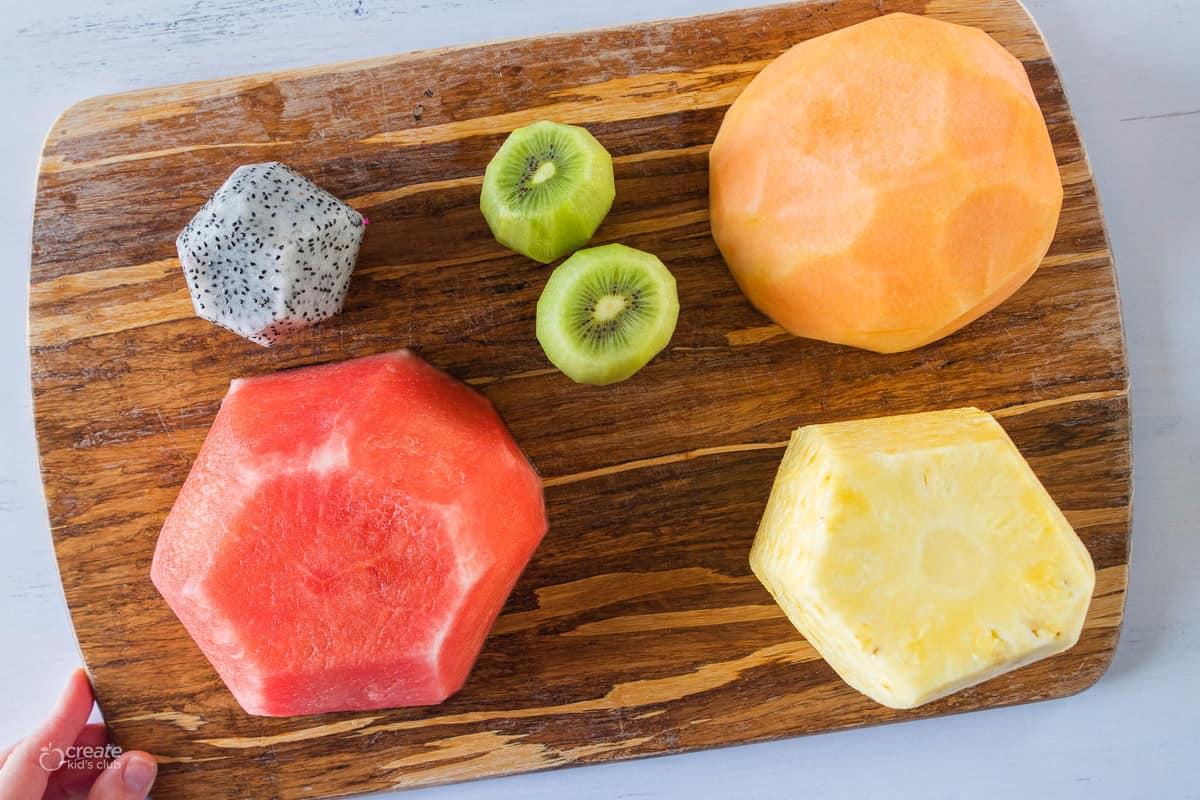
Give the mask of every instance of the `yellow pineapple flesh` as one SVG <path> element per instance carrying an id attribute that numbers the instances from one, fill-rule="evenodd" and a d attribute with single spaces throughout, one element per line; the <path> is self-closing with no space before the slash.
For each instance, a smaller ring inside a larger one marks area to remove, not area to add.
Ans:
<path id="1" fill-rule="evenodd" d="M 750 555 L 752 569 L 803 636 L 850 685 L 886 706 L 909 709 L 1072 647 L 1079 637 L 1094 586 L 1094 569 L 1087 550 L 1001 426 L 987 412 L 968 408 L 804 427 L 794 432 L 780 467 Z"/>

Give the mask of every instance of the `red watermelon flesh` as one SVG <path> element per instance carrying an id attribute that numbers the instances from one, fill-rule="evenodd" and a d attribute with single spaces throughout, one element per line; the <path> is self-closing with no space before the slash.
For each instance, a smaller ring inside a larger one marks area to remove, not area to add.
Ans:
<path id="1" fill-rule="evenodd" d="M 439 703 L 462 687 L 490 627 L 547 527 L 541 482 L 488 400 L 405 350 L 233 382 L 160 534 L 151 573 L 154 583 L 243 708 L 251 714 L 280 716 Z"/>

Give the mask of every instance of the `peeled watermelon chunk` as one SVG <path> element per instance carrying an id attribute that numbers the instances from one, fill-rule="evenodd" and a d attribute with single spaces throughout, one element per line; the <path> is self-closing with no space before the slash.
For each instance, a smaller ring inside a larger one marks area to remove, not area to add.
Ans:
<path id="1" fill-rule="evenodd" d="M 488 400 L 406 350 L 234 381 L 160 534 L 150 574 L 156 586 L 242 707 L 252 715 L 283 716 L 440 703 L 462 686 L 503 603 L 548 527 L 540 479 Z"/>

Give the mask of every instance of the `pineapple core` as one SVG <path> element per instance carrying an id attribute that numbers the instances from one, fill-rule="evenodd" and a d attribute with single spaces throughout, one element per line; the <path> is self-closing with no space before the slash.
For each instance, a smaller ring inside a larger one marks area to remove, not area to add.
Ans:
<path id="1" fill-rule="evenodd" d="M 1094 586 L 1094 568 L 1087 550 L 1001 426 L 986 411 L 960 409 L 804 427 L 792 434 L 749 557 L 752 569 L 799 631 L 847 683 L 883 705 L 895 708 L 911 708 L 1068 649 L 1078 640 Z"/>

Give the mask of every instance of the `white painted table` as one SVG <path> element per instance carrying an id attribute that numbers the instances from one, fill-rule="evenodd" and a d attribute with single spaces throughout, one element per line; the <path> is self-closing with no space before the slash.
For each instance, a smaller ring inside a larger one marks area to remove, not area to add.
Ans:
<path id="1" fill-rule="evenodd" d="M 657 798 L 936 797 L 1200 798 L 1200 353 L 1200 3 L 1195 0 L 1035 0 L 1030 6 L 1057 60 L 1099 183 L 1118 269 L 1133 381 L 1135 490 L 1132 570 L 1125 628 L 1113 668 L 1096 687 L 1074 698 L 1005 710 L 600 767 L 580 768 L 406 793 L 404 798 Z M 80 663 L 53 559 L 35 455 L 26 348 L 27 284 L 34 181 L 41 140 L 59 111 L 88 95 L 445 45 L 615 24 L 736 7 L 748 0 L 391 0 L 57 0 L 1 0 L 0 9 L 0 89 L 4 113 L 0 150 L 0 391 L 0 746 L 28 731 L 50 706 L 71 668 Z"/>

